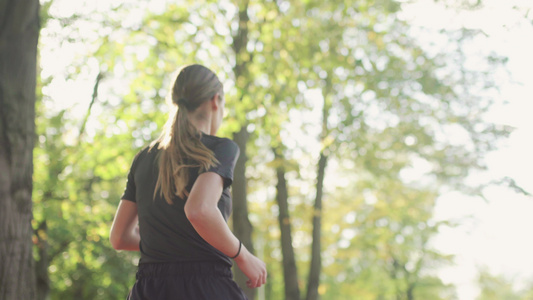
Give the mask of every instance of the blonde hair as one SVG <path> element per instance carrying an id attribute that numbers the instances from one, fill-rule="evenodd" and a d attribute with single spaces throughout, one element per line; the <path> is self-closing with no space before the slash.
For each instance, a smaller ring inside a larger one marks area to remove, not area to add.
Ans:
<path id="1" fill-rule="evenodd" d="M 223 88 L 222 84 L 214 72 L 204 66 L 195 64 L 187 66 L 180 71 L 173 84 L 171 94 L 171 100 L 173 107 L 168 120 L 159 138 L 152 143 L 152 147 L 159 143 L 157 148 L 161 150 L 159 154 L 159 173 L 154 194 L 154 200 L 158 190 L 160 196 L 164 197 L 169 204 L 173 204 L 172 197 L 177 196 L 185 200 L 188 196 L 187 186 L 189 182 L 189 175 L 190 169 L 199 168 L 199 173 L 205 171 L 218 163 L 212 151 L 203 144 L 200 139 L 202 133 L 189 121 L 188 114 L 195 111 L 201 104 L 219 94 L 219 98 L 223 98 Z"/>

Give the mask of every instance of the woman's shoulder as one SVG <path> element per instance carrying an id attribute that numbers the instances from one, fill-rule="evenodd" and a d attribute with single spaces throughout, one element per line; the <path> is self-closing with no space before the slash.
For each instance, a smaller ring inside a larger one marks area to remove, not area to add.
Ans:
<path id="1" fill-rule="evenodd" d="M 156 155 L 159 151 L 159 142 L 156 141 L 144 146 L 138 150 L 134 158 L 134 161 L 139 160 L 141 160 L 146 157 Z"/>
<path id="2" fill-rule="evenodd" d="M 212 135 L 203 134 L 201 139 L 204 144 L 214 152 L 229 152 L 234 154 L 238 154 L 240 152 L 239 147 L 236 142 L 228 138 L 224 137 L 220 137 Z"/>
<path id="3" fill-rule="evenodd" d="M 226 137 L 222 137 L 211 135 L 206 134 L 202 134 L 202 141 L 218 146 L 237 146 L 237 144 L 232 140 Z"/>

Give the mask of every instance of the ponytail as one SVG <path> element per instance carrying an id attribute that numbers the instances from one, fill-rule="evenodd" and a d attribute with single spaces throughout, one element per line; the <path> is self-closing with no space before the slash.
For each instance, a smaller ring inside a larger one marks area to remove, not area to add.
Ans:
<path id="1" fill-rule="evenodd" d="M 196 129 L 189 119 L 188 114 L 196 109 L 204 101 L 208 100 L 217 93 L 221 93 L 222 85 L 216 76 L 205 76 L 210 74 L 215 75 L 212 71 L 200 65 L 192 65 L 182 70 L 175 81 L 172 91 L 172 100 L 174 107 L 160 137 L 151 144 L 153 148 L 157 143 L 160 150 L 159 161 L 159 173 L 154 194 L 154 200 L 159 190 L 159 195 L 165 199 L 169 204 L 173 203 L 172 199 L 176 196 L 182 199 L 186 200 L 188 196 L 187 185 L 189 184 L 191 169 L 198 168 L 198 172 L 202 173 L 218 163 L 212 151 L 205 146 L 201 141 L 202 132 Z M 182 91 L 189 89 L 188 96 Z"/>

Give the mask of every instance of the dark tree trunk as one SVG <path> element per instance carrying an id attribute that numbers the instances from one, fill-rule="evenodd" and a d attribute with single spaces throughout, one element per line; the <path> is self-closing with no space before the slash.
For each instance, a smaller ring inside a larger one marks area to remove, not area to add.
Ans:
<path id="1" fill-rule="evenodd" d="M 306 300 L 315 300 L 319 299 L 318 287 L 320 283 L 321 261 L 321 221 L 322 207 L 323 185 L 325 175 L 325 171 L 328 157 L 322 152 L 321 152 L 318 164 L 316 197 L 314 205 L 314 209 L 312 223 L 313 226 L 312 237 L 311 262 L 308 280 Z"/>
<path id="2" fill-rule="evenodd" d="M 330 150 L 328 145 L 321 150 L 317 168 L 316 196 L 313 211 L 312 223 L 313 227 L 312 234 L 311 259 L 307 285 L 306 300 L 315 300 L 319 299 L 319 291 L 321 268 L 321 232 L 323 188 L 326 167 Z M 323 144 L 329 135 L 328 120 L 331 103 L 327 100 L 329 99 L 333 89 L 331 78 L 329 75 L 325 80 L 325 86 L 323 92 L 323 97 L 324 99 L 322 111 L 322 126 L 321 139 Z M 333 73 L 330 69 L 328 73 L 329 74 Z"/>
<path id="3" fill-rule="evenodd" d="M 39 21 L 39 0 L 0 0 L 0 300 L 36 299 L 36 284 L 32 245 L 32 189 L 33 151 L 35 136 L 36 65 L 37 45 L 40 26 Z"/>
<path id="4" fill-rule="evenodd" d="M 276 194 L 276 199 L 279 209 L 279 215 L 278 217 L 281 234 L 281 244 L 283 259 L 283 269 L 285 289 L 285 300 L 300 300 L 300 292 L 298 282 L 298 275 L 294 251 L 292 244 L 292 238 L 291 223 L 288 205 L 288 192 L 287 183 L 285 177 L 285 169 L 283 165 L 283 160 L 279 153 L 274 149 L 276 159 L 279 160 L 276 170 L 277 177 Z"/>
<path id="5" fill-rule="evenodd" d="M 233 198 L 233 230 L 236 236 L 247 248 L 250 252 L 255 253 L 252 241 L 252 226 L 248 218 L 247 193 L 247 182 L 245 173 L 247 160 L 246 151 L 246 146 L 249 139 L 249 134 L 247 131 L 247 123 L 245 122 L 241 126 L 240 130 L 234 134 L 234 140 L 238 145 L 241 151 L 240 156 L 235 166 L 234 179 L 232 190 Z M 241 82 L 249 82 L 247 66 L 249 61 L 243 59 L 242 53 L 247 51 L 246 46 L 248 42 L 248 25 L 249 21 L 248 12 L 248 0 L 243 0 L 239 5 L 238 23 L 239 25 L 237 30 L 233 35 L 233 42 L 232 47 L 234 51 L 235 57 L 234 75 L 237 83 Z M 247 278 L 238 268 L 234 268 L 235 280 L 245 293 L 250 300 L 255 299 L 256 289 L 249 289 L 246 284 Z M 240 99 L 242 99 L 247 89 L 243 86 L 239 86 L 240 94 Z"/>
<path id="6" fill-rule="evenodd" d="M 409 300 L 414 300 L 414 293 L 415 285 L 413 284 L 409 284 L 406 292 L 406 299 Z"/>
<path id="7" fill-rule="evenodd" d="M 248 218 L 247 193 L 247 182 L 245 172 L 247 158 L 246 153 L 246 146 L 249 136 L 246 127 L 242 127 L 240 131 L 234 134 L 234 140 L 238 145 L 241 152 L 236 164 L 234 174 L 234 179 L 232 187 L 233 207 L 233 229 L 234 233 L 250 252 L 255 253 L 251 237 L 253 228 Z M 235 280 L 240 287 L 242 288 L 249 299 L 255 299 L 256 290 L 248 288 L 246 284 L 247 278 L 238 268 L 234 268 Z"/>
<path id="8" fill-rule="evenodd" d="M 39 224 L 39 226 L 34 230 L 35 246 L 37 249 L 38 254 L 38 258 L 35 262 L 36 281 L 37 295 L 37 300 L 46 300 L 50 291 L 50 282 L 49 278 L 48 269 L 50 261 L 49 260 L 47 236 L 47 226 L 46 219 Z"/>

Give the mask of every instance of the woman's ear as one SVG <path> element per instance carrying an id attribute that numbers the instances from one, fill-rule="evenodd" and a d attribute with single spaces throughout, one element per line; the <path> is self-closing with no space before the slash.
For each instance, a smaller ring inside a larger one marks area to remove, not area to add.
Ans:
<path id="1" fill-rule="evenodd" d="M 216 111 L 217 110 L 218 110 L 220 105 L 219 100 L 219 95 L 218 93 L 213 96 L 213 98 L 209 101 L 211 101 L 211 105 L 212 109 Z"/>

